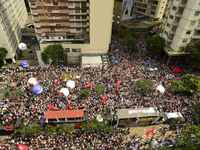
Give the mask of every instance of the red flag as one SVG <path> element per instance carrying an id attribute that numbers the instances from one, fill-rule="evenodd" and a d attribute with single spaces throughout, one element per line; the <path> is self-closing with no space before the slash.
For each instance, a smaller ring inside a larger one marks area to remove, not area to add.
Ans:
<path id="1" fill-rule="evenodd" d="M 68 103 L 68 109 L 71 110 L 72 110 L 70 103 Z"/>
<path id="2" fill-rule="evenodd" d="M 51 111 L 55 110 L 56 108 L 52 106 L 52 105 L 48 103 L 49 107 Z"/>
<path id="3" fill-rule="evenodd" d="M 55 86 L 57 86 L 58 82 L 59 81 L 55 79 Z"/>
<path id="4" fill-rule="evenodd" d="M 88 84 L 91 89 L 92 87 L 92 86 L 89 80 L 88 79 Z"/>
<path id="5" fill-rule="evenodd" d="M 117 83 L 117 87 L 121 86 L 120 85 L 120 80 L 118 80 Z"/>
<path id="6" fill-rule="evenodd" d="M 103 100 L 104 104 L 106 102 L 105 98 L 106 100 L 106 96 L 103 96 Z"/>
<path id="7" fill-rule="evenodd" d="M 17 146 L 18 146 L 20 150 L 28 150 L 28 146 L 27 148 L 26 146 L 21 144 L 17 144 Z"/>
<path id="8" fill-rule="evenodd" d="M 151 133 L 153 133 L 154 129 L 154 127 L 152 127 L 148 132 L 147 130 L 146 136 L 147 136 Z"/>

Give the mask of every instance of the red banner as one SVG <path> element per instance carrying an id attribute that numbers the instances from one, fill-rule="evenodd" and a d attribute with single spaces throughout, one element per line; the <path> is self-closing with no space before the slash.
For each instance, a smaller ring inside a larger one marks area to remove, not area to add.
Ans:
<path id="1" fill-rule="evenodd" d="M 117 87 L 121 86 L 120 85 L 120 81 L 121 80 L 117 81 Z"/>
<path id="2" fill-rule="evenodd" d="M 71 110 L 72 110 L 70 103 L 68 103 L 68 109 Z"/>
<path id="3" fill-rule="evenodd" d="M 51 111 L 55 110 L 56 108 L 52 106 L 52 105 L 48 103 L 49 107 Z"/>
<path id="4" fill-rule="evenodd" d="M 26 146 L 21 144 L 17 144 L 18 148 L 21 150 L 28 150 L 28 146 L 27 148 Z"/>
<path id="5" fill-rule="evenodd" d="M 103 100 L 104 104 L 106 102 L 105 98 L 106 100 L 106 96 L 103 96 Z"/>
<path id="6" fill-rule="evenodd" d="M 147 130 L 146 136 L 147 136 L 151 133 L 153 133 L 154 129 L 154 127 L 152 127 L 148 132 Z"/>
<path id="7" fill-rule="evenodd" d="M 88 79 L 88 84 L 91 89 L 92 87 L 92 86 L 89 80 Z"/>

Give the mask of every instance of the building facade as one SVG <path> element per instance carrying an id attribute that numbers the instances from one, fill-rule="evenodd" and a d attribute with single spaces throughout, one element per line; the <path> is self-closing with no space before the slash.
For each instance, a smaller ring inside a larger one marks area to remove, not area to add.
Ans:
<path id="1" fill-rule="evenodd" d="M 184 57 L 187 57 L 188 53 L 186 52 L 185 51 L 187 44 L 191 42 L 195 42 L 200 39 L 200 26 L 199 22 L 200 18 L 200 0 L 170 0 L 167 7 L 166 11 L 166 15 L 163 26 L 162 27 L 162 31 L 160 35 L 166 40 L 166 46 L 164 49 L 166 56 L 165 55 L 164 60 L 168 55 L 168 59 L 166 64 L 169 65 L 172 59 L 176 58 L 175 65 L 179 64 L 178 63 L 180 58 L 182 58 L 184 62 Z"/>
<path id="2" fill-rule="evenodd" d="M 66 51 L 68 64 L 79 63 L 81 54 L 106 54 L 109 48 L 109 45 L 111 41 L 112 22 L 113 8 L 114 3 L 113 0 L 65 0 L 29 0 L 29 2 L 34 21 L 37 37 L 40 43 L 41 52 L 46 46 L 55 43 L 59 43 L 63 46 Z"/>
<path id="3" fill-rule="evenodd" d="M 183 52 L 188 43 L 193 42 L 200 40 L 200 26 L 199 22 L 200 18 L 200 0 L 191 0 L 193 1 L 187 0 L 174 0 L 169 2 L 166 17 L 163 26 L 163 31 L 161 35 L 166 41 L 166 45 L 168 45 L 173 51 L 178 52 Z"/>
<path id="4" fill-rule="evenodd" d="M 148 36 L 150 32 L 154 32 L 154 33 L 159 30 L 157 29 L 160 28 L 163 22 L 163 18 L 165 10 L 167 4 L 167 0 L 128 0 L 130 1 L 122 0 L 115 0 L 114 6 L 113 23 L 113 33 L 119 33 L 121 29 L 126 28 L 127 30 L 127 28 L 135 31 L 136 34 L 144 34 Z M 133 2 L 132 8 L 133 14 L 132 12 L 132 17 L 131 19 L 123 20 L 123 13 L 124 7 L 127 2 L 129 2 L 127 5 L 131 4 L 130 2 Z"/>
<path id="5" fill-rule="evenodd" d="M 166 3 L 167 5 L 167 0 L 135 0 L 135 13 L 143 14 L 147 16 L 151 16 L 149 17 L 156 19 L 154 20 L 158 20 L 163 19 L 163 15 L 165 11 Z"/>
<path id="6" fill-rule="evenodd" d="M 0 47 L 3 47 L 7 49 L 8 51 L 8 53 L 5 59 L 7 63 L 8 62 L 12 62 L 15 63 L 15 61 L 18 57 L 18 51 L 19 53 L 18 44 L 20 43 L 22 35 L 21 34 L 21 28 L 23 28 L 27 18 L 27 11 L 24 2 L 24 0 L 1 0 L 0 3 Z"/>

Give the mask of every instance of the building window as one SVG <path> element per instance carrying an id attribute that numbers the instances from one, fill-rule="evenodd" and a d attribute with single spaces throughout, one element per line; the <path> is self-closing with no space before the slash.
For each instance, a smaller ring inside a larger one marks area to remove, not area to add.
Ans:
<path id="1" fill-rule="evenodd" d="M 199 16 L 200 12 L 200 11 L 196 11 L 194 15 L 195 16 Z"/>
<path id="2" fill-rule="evenodd" d="M 177 7 L 176 6 L 172 6 L 172 10 L 176 11 L 177 9 Z"/>
<path id="3" fill-rule="evenodd" d="M 169 18 L 173 20 L 174 16 L 170 15 Z"/>
<path id="4" fill-rule="evenodd" d="M 83 12 L 81 13 L 86 13 L 86 9 L 85 9 L 81 11 Z"/>
<path id="5" fill-rule="evenodd" d="M 72 52 L 77 52 L 77 49 L 72 49 Z"/>
<path id="6" fill-rule="evenodd" d="M 58 6 L 58 2 L 53 2 L 54 7 L 55 6 Z"/>
<path id="7" fill-rule="evenodd" d="M 75 10 L 75 13 L 80 13 L 80 10 Z"/>
<path id="8" fill-rule="evenodd" d="M 82 8 L 86 8 L 86 3 L 82 3 L 81 6 L 82 4 Z"/>
<path id="9" fill-rule="evenodd" d="M 71 10 L 70 8 L 69 13 L 74 13 L 74 10 Z"/>
<path id="10" fill-rule="evenodd" d="M 183 39 L 183 41 L 181 42 L 186 43 L 187 41 L 187 39 Z"/>
<path id="11" fill-rule="evenodd" d="M 69 19 L 74 19 L 74 16 L 69 16 Z"/>
<path id="12" fill-rule="evenodd" d="M 80 19 L 80 16 L 76 16 L 76 19 Z"/>
<path id="13" fill-rule="evenodd" d="M 164 31 L 164 35 L 165 33 L 168 37 L 168 32 L 166 31 Z"/>
<path id="14" fill-rule="evenodd" d="M 168 23 L 167 22 L 167 27 L 170 28 L 172 26 Z"/>
<path id="15" fill-rule="evenodd" d="M 80 3 L 75 3 L 75 8 L 80 8 Z"/>
<path id="16" fill-rule="evenodd" d="M 61 24 L 56 24 L 56 26 L 61 26 Z"/>
<path id="17" fill-rule="evenodd" d="M 87 16 L 82 16 L 82 19 L 87 19 Z"/>
<path id="18" fill-rule="evenodd" d="M 46 4 L 47 6 L 51 6 L 51 2 L 47 2 Z"/>
<path id="19" fill-rule="evenodd" d="M 77 28 L 76 31 L 81 31 L 81 28 Z"/>
<path id="20" fill-rule="evenodd" d="M 67 52 L 70 52 L 70 48 L 65 48 L 66 53 Z"/>
<path id="21" fill-rule="evenodd" d="M 68 3 L 68 6 L 73 6 L 73 3 Z"/>
<path id="22" fill-rule="evenodd" d="M 192 32 L 188 30 L 186 33 L 186 34 L 190 34 Z"/>
<path id="23" fill-rule="evenodd" d="M 50 13 L 53 11 L 51 10 L 46 10 Z"/>
<path id="24" fill-rule="evenodd" d="M 194 26 L 195 25 L 195 21 L 191 21 L 190 24 L 190 26 Z"/>

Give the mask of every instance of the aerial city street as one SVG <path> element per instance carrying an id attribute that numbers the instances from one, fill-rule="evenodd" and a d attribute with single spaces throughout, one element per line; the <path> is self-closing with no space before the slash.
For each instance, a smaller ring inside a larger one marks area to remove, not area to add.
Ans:
<path id="1" fill-rule="evenodd" d="M 200 51 L 200 0 L 63 0 L 0 0 L 0 150 L 154 150 L 200 150 L 200 145 Z"/>

